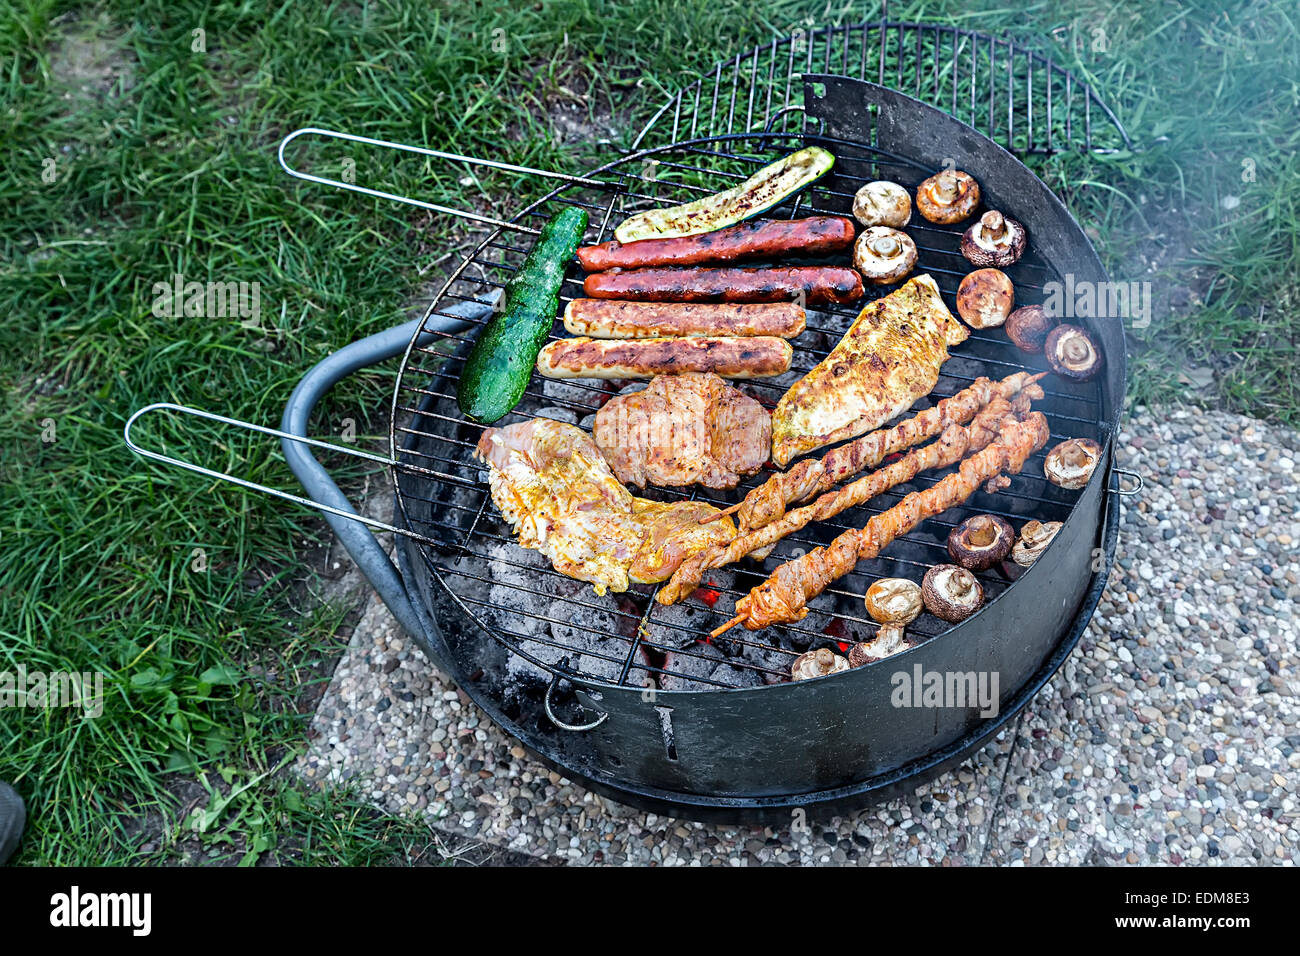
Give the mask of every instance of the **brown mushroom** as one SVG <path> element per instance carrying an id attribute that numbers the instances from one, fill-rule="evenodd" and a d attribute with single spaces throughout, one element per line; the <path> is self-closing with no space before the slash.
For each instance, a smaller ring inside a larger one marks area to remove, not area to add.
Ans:
<path id="1" fill-rule="evenodd" d="M 1006 333 L 1016 347 L 1027 353 L 1035 354 L 1044 352 L 1044 344 L 1056 321 L 1049 316 L 1041 305 L 1029 305 L 1016 309 L 1007 319 L 1005 325 Z"/>
<path id="2" fill-rule="evenodd" d="M 911 272 L 917 260 L 917 248 L 910 236 L 896 229 L 884 226 L 876 226 L 864 230 L 855 242 L 853 258 L 854 265 L 866 281 L 875 284 L 887 284 L 897 282 Z"/>
<path id="3" fill-rule="evenodd" d="M 930 613 L 950 623 L 958 623 L 971 615 L 982 606 L 984 598 L 982 585 L 969 570 L 952 564 L 935 565 L 929 569 L 923 579 L 922 585 L 923 601 Z"/>
<path id="4" fill-rule="evenodd" d="M 978 206 L 980 198 L 979 186 L 969 174 L 958 170 L 944 170 L 924 180 L 917 189 L 916 206 L 921 215 L 931 222 L 942 224 L 956 223 L 970 216 Z"/>
<path id="5" fill-rule="evenodd" d="M 920 593 L 928 611 L 936 617 L 953 624 L 970 617 L 984 604 L 984 586 L 964 567 L 959 567 L 955 564 L 935 564 L 926 574 L 920 583 Z"/>
<path id="6" fill-rule="evenodd" d="M 958 312 L 967 325 L 975 329 L 985 329 L 1000 326 L 1005 322 L 1014 305 L 1014 287 L 1010 279 L 1001 271 L 991 268 L 983 268 L 970 273 L 960 282 L 957 297 Z"/>
<path id="7" fill-rule="evenodd" d="M 1012 549 L 1011 556 L 1015 563 L 1024 567 L 1030 567 L 1047 548 L 1062 526 L 1062 521 L 1044 522 L 1032 520 L 1025 524 L 1021 530 L 1020 537 Z"/>
<path id="8" fill-rule="evenodd" d="M 1045 476 L 1053 483 L 1065 489 L 1076 490 L 1084 487 L 1091 477 L 1101 456 L 1101 447 L 1097 442 L 1089 439 L 1074 438 L 1061 442 L 1050 451 L 1045 458 L 1044 469 Z"/>
<path id="9" fill-rule="evenodd" d="M 950 532 L 947 542 L 948 551 L 955 562 L 965 568 L 975 571 L 985 570 L 1003 561 L 1010 552 L 1015 540 L 1015 533 L 1010 524 L 1000 517 L 985 514 L 974 516 L 965 520 Z"/>
<path id="10" fill-rule="evenodd" d="M 863 597 L 868 614 L 881 626 L 876 636 L 870 641 L 855 645 L 850 650 L 848 659 L 850 666 L 855 667 L 885 658 L 910 646 L 904 636 L 906 626 L 918 617 L 924 607 L 921 587 L 914 582 L 904 578 L 886 578 L 874 582 Z"/>
<path id="11" fill-rule="evenodd" d="M 895 183 L 886 181 L 868 182 L 857 191 L 852 206 L 853 215 L 865 226 L 884 226 L 900 228 L 906 225 L 911 219 L 912 205 L 910 196 L 905 188 Z"/>
<path id="12" fill-rule="evenodd" d="M 964 233 L 960 245 L 962 255 L 976 267 L 1007 267 L 1018 261 L 1023 254 L 1026 244 L 1026 231 L 1021 223 L 995 210 L 989 210 Z"/>
<path id="13" fill-rule="evenodd" d="M 849 663 L 847 659 L 824 647 L 799 655 L 792 664 L 792 679 L 796 681 L 818 677 L 849 669 Z"/>
<path id="14" fill-rule="evenodd" d="M 1082 327 L 1063 323 L 1050 331 L 1045 341 L 1046 356 L 1049 364 L 1056 373 L 1072 381 L 1085 381 L 1094 377 L 1102 366 L 1102 354 L 1094 341 Z"/>

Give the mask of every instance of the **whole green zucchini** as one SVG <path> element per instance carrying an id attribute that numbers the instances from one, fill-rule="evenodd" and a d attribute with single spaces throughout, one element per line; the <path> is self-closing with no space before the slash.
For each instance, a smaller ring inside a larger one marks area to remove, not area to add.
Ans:
<path id="1" fill-rule="evenodd" d="M 619 242 L 626 243 L 649 238 L 664 239 L 700 234 L 730 226 L 760 214 L 784 202 L 828 173 L 836 161 L 831 153 L 821 147 L 807 147 L 766 166 L 742 183 L 730 189 L 677 206 L 650 210 L 631 216 L 616 228 L 615 237 Z"/>
<path id="2" fill-rule="evenodd" d="M 573 259 L 589 222 L 586 210 L 568 206 L 545 223 L 536 242 L 502 293 L 501 309 L 489 320 L 471 349 L 461 374 L 457 394 L 458 407 L 468 419 L 491 425 L 515 408 L 529 383 L 537 357 L 551 329 L 558 310 L 560 289 L 568 263 Z"/>

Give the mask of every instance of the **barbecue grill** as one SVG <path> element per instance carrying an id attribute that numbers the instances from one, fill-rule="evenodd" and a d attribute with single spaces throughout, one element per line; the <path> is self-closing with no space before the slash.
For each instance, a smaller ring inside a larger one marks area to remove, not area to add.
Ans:
<path id="1" fill-rule="evenodd" d="M 785 539 L 768 559 L 710 573 L 696 599 L 668 609 L 654 601 L 655 585 L 605 597 L 553 570 L 540 554 L 519 548 L 488 495 L 484 468 L 472 455 L 482 428 L 461 417 L 453 396 L 464 355 L 542 222 L 568 204 L 590 211 L 587 243 L 606 241 L 626 214 L 715 192 L 802 145 L 823 145 L 838 157 L 834 173 L 772 215 L 846 214 L 862 182 L 887 178 L 910 188 L 945 166 L 967 170 L 980 182 L 986 208 L 1001 209 L 1027 226 L 1030 251 L 1010 269 L 1018 305 L 1041 301 L 1050 282 L 1103 283 L 1107 277 L 1087 238 L 1059 200 L 1016 156 L 1131 147 L 1123 128 L 1091 88 L 1045 57 L 1004 38 L 925 24 L 879 23 L 827 28 L 773 41 L 728 60 L 664 104 L 626 153 L 579 177 L 330 131 L 298 130 L 280 145 L 281 165 L 299 178 L 460 215 L 490 227 L 416 321 L 357 342 L 323 361 L 294 389 L 278 430 L 162 402 L 138 411 L 127 425 L 127 443 L 143 455 L 320 509 L 374 586 L 432 661 L 547 765 L 623 802 L 694 818 L 788 818 L 793 809 L 855 806 L 942 772 L 984 744 L 1018 713 L 1073 649 L 1100 597 L 1115 551 L 1120 478 L 1110 462 L 1126 384 L 1124 334 L 1118 318 L 1084 320 L 1107 356 L 1103 374 L 1086 384 L 1044 379 L 1051 442 L 1086 437 L 1101 443 L 1104 459 L 1085 489 L 1065 492 L 1043 479 L 1044 448 L 996 496 L 982 493 L 914 530 L 831 586 L 800 624 L 708 638 L 742 596 L 781 562 L 828 541 L 953 470 L 927 473 L 861 506 Z M 861 603 L 868 585 L 883 577 L 919 578 L 929 566 L 947 561 L 944 544 L 950 528 L 976 512 L 1064 523 L 1056 539 L 1031 569 L 1000 566 L 979 575 L 989 600 L 980 613 L 955 626 L 925 614 L 908 629 L 915 646 L 883 661 L 815 680 L 788 682 L 790 663 L 802 651 L 870 639 L 875 630 Z M 507 221 L 300 172 L 286 160 L 286 148 L 299 137 L 323 137 L 534 174 L 560 183 Z M 190 414 L 277 436 L 308 497 L 250 483 L 137 445 L 130 429 L 139 416 L 155 409 Z M 310 413 L 324 393 L 346 374 L 399 354 L 402 360 L 393 396 L 388 457 L 306 438 Z M 1048 369 L 1042 357 L 1024 356 L 997 329 L 973 333 L 943 367 L 938 387 L 919 409 L 984 377 Z M 393 524 L 359 516 L 310 452 L 312 446 L 336 450 L 389 467 L 397 504 Z M 997 715 L 981 714 L 979 706 L 898 708 L 891 701 L 898 674 L 997 674 Z M 608 383 L 533 379 L 519 407 L 499 425 L 537 416 L 584 424 L 613 393 Z M 791 373 L 743 387 L 768 405 L 830 351 L 862 306 L 810 308 Z M 916 273 L 933 275 L 950 306 L 968 265 L 957 250 L 962 228 L 914 221 L 907 227 L 920 249 Z M 726 507 L 765 477 L 762 473 L 732 492 L 651 489 L 645 495 L 662 500 L 685 496 Z M 396 567 L 365 525 L 397 533 Z M 581 294 L 581 273 L 572 267 L 561 294 L 564 301 Z"/>

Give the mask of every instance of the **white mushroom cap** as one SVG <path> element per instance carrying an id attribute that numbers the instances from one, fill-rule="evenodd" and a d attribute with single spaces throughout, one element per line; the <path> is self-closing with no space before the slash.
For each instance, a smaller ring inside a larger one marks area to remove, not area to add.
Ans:
<path id="1" fill-rule="evenodd" d="M 1001 326 L 1014 308 L 1014 285 L 1004 273 L 994 268 L 981 268 L 966 275 L 959 284 L 957 296 L 958 313 L 966 324 L 975 329 L 986 329 Z"/>
<path id="2" fill-rule="evenodd" d="M 979 186 L 971 176 L 963 171 L 946 169 L 924 180 L 918 188 L 916 198 L 917 210 L 929 221 L 944 224 L 955 223 L 970 216 L 979 204 L 980 194 Z"/>
<path id="3" fill-rule="evenodd" d="M 1045 550 L 1062 527 L 1062 521 L 1044 522 L 1032 520 L 1025 524 L 1021 531 L 1019 539 L 1013 547 L 1011 555 L 1013 561 L 1020 566 L 1031 567 Z"/>
<path id="4" fill-rule="evenodd" d="M 874 620 L 881 624 L 907 625 L 918 617 L 923 608 L 921 586 L 906 578 L 885 578 L 876 581 L 868 589 L 864 597 L 864 602 L 868 612 Z"/>
<path id="5" fill-rule="evenodd" d="M 917 259 L 917 248 L 910 236 L 896 229 L 884 226 L 875 226 L 864 230 L 855 242 L 853 259 L 855 268 L 860 272 L 866 281 L 876 284 L 886 284 L 899 281 L 913 270 Z"/>
<path id="6" fill-rule="evenodd" d="M 1049 481 L 1065 489 L 1074 490 L 1082 488 L 1088 483 L 1100 459 L 1101 449 L 1098 443 L 1089 439 L 1076 439 L 1063 441 L 1052 449 L 1046 457 L 1044 464 L 1044 472 Z"/>
<path id="7" fill-rule="evenodd" d="M 796 658 L 792 666 L 792 679 L 796 681 L 818 677 L 850 669 L 847 659 L 825 647 L 819 649 L 805 653 Z"/>
<path id="8" fill-rule="evenodd" d="M 865 226 L 886 226 L 900 228 L 910 222 L 912 209 L 911 197 L 905 188 L 895 183 L 886 181 L 874 181 L 863 185 L 856 193 L 852 208 L 853 215 Z"/>

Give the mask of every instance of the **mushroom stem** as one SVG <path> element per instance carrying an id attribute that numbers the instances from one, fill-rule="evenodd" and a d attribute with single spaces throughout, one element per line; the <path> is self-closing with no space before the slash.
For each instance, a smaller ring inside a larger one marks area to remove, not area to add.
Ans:
<path id="1" fill-rule="evenodd" d="M 981 226 L 986 237 L 993 240 L 1001 239 L 1007 232 L 1004 218 L 1001 213 L 992 209 L 981 217 Z"/>
<path id="2" fill-rule="evenodd" d="M 997 536 L 997 530 L 990 521 L 973 521 L 968 540 L 973 545 L 980 548 L 987 547 L 995 541 Z"/>
<path id="3" fill-rule="evenodd" d="M 900 252 L 900 245 L 896 239 L 891 236 L 885 236 L 875 239 L 872 243 L 872 250 L 877 254 L 884 257 L 892 257 L 896 255 Z"/>
<path id="4" fill-rule="evenodd" d="M 965 598 L 971 595 L 974 589 L 974 577 L 967 571 L 963 569 L 952 574 L 950 579 L 952 594 L 958 598 Z"/>
<path id="5" fill-rule="evenodd" d="M 1079 338 L 1071 338 L 1066 341 L 1062 350 L 1066 358 L 1071 361 L 1080 362 L 1087 360 L 1090 354 L 1090 350 L 1086 342 Z"/>
<path id="6" fill-rule="evenodd" d="M 1090 457 L 1085 449 L 1080 445 L 1075 442 L 1066 446 L 1062 451 L 1061 457 L 1063 462 L 1070 465 L 1079 466 L 1085 465 L 1089 462 Z"/>
<path id="7" fill-rule="evenodd" d="M 905 632 L 904 625 L 886 624 L 880 627 L 876 637 L 870 644 L 870 650 L 873 656 L 882 657 L 888 656 L 901 650 L 907 645 L 904 639 Z"/>

